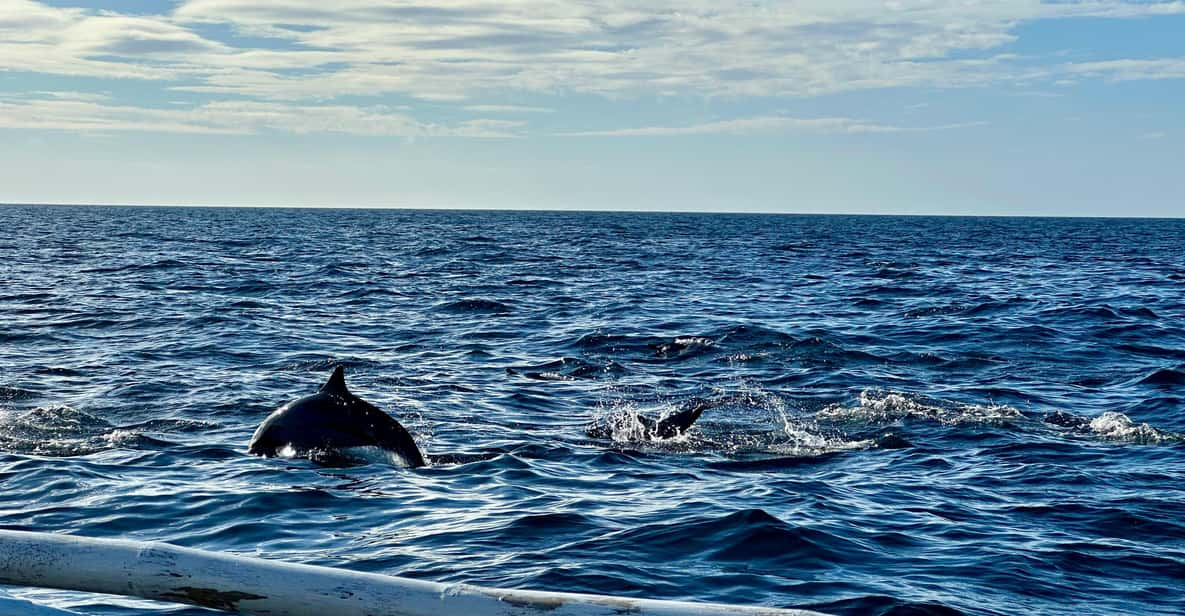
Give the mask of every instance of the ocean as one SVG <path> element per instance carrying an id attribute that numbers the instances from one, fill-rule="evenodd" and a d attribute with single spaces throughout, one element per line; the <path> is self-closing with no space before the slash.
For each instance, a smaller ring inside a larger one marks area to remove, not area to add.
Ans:
<path id="1" fill-rule="evenodd" d="M 0 528 L 143 540 L 445 582 L 812 609 L 834 614 L 1180 614 L 1185 606 L 1185 220 L 296 209 L 0 206 Z M 339 364 L 353 392 L 393 415 L 409 429 L 431 463 L 415 470 L 380 463 L 328 468 L 305 460 L 250 457 L 245 448 L 256 426 L 279 405 L 314 392 Z M 203 610 L 73 592 L 9 588 L 11 595 L 92 615 L 203 614 Z M 679 410 L 697 398 L 717 401 L 684 437 L 656 441 L 627 428 L 589 437 L 589 425 L 621 425 Z"/>

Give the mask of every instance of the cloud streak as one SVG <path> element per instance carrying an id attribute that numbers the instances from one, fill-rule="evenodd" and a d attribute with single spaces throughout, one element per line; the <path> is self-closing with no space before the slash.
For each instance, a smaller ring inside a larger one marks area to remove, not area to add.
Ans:
<path id="1" fill-rule="evenodd" d="M 1068 74 L 1092 77 L 1101 77 L 1110 81 L 1129 81 L 1152 80 L 1181 79 L 1185 78 L 1185 58 L 1164 58 L 1160 59 L 1127 59 L 1069 64 L 1064 67 Z"/>
<path id="2" fill-rule="evenodd" d="M 562 133 L 558 136 L 585 137 L 633 137 L 638 136 L 655 137 L 723 134 L 728 135 L 762 134 L 792 132 L 831 134 L 867 134 L 884 133 L 927 132 L 984 126 L 987 122 L 970 122 L 935 126 L 911 127 L 871 123 L 846 117 L 816 118 L 798 118 L 782 116 L 764 116 L 757 117 L 717 121 L 681 126 L 657 126 Z"/>
<path id="3" fill-rule="evenodd" d="M 83 122 L 82 109 L 47 108 L 50 120 L 21 115 L 38 127 L 56 121 L 84 130 L 93 125 L 113 130 L 208 130 L 212 131 L 309 130 L 363 134 L 366 126 L 383 135 L 425 132 L 504 136 L 521 132 L 521 125 L 503 120 L 444 128 L 380 106 L 341 102 L 349 98 L 412 98 L 484 115 L 547 114 L 554 108 L 505 102 L 586 95 L 608 101 L 679 97 L 728 101 L 797 98 L 888 88 L 954 88 L 1006 83 L 1029 85 L 1086 79 L 1121 81 L 1185 78 L 1185 58 L 1113 59 L 1069 64 L 1002 53 L 1021 24 L 1050 19 L 1099 18 L 1118 19 L 1185 14 L 1185 1 L 1093 0 L 1066 2 L 1017 0 L 977 3 L 949 0 L 904 3 L 867 0 L 803 0 L 792 3 L 760 3 L 736 0 L 657 0 L 641 6 L 616 0 L 538 0 L 534 1 L 450 0 L 427 4 L 412 1 L 346 0 L 329 5 L 315 0 L 183 0 L 169 13 L 133 16 L 91 9 L 54 7 L 30 0 L 6 0 L 0 7 L 0 70 L 157 83 L 163 93 L 209 101 L 186 112 L 94 103 L 95 122 Z M 574 135 L 670 135 L 768 130 L 828 130 L 834 132 L 905 132 L 913 130 L 844 119 L 833 126 L 792 125 L 788 117 L 737 118 L 693 127 L 659 127 L 569 132 Z M 294 128 L 260 119 L 275 117 L 282 108 Z M 218 115 L 232 108 L 244 115 L 238 124 Z"/>
<path id="4" fill-rule="evenodd" d="M 132 132 L 150 132 L 219 135 L 246 135 L 276 132 L 300 134 L 329 133 L 377 137 L 440 137 L 507 138 L 515 137 L 521 122 L 487 119 L 479 119 L 448 125 L 421 122 L 407 115 L 381 106 L 363 107 L 340 105 L 296 105 L 251 101 L 224 101 L 184 108 L 157 108 L 109 104 L 72 93 L 51 92 L 42 97 L 0 97 L 0 128 L 95 132 L 99 133 Z"/>

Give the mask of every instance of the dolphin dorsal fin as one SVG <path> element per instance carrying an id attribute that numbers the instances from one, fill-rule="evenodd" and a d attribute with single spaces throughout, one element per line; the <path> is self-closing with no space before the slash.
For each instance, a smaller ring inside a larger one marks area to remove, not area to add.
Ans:
<path id="1" fill-rule="evenodd" d="M 327 382 L 320 388 L 319 392 L 333 395 L 344 396 L 349 394 L 344 378 L 344 369 L 342 365 L 337 365 Z"/>

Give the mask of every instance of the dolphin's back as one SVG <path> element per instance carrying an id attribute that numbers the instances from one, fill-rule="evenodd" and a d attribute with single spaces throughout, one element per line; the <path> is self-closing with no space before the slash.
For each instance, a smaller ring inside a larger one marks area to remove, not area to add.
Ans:
<path id="1" fill-rule="evenodd" d="M 281 407 L 264 420 L 254 434 L 248 448 L 249 453 L 265 456 L 305 457 L 324 463 L 339 463 L 350 459 L 350 449 L 374 447 L 393 453 L 409 467 L 424 466 L 424 460 L 410 433 L 397 421 L 376 407 L 348 392 L 339 368 L 318 393 L 298 399 Z"/>

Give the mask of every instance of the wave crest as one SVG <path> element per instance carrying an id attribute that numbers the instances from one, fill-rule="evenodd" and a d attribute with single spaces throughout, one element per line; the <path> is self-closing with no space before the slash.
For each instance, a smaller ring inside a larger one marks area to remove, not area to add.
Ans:
<path id="1" fill-rule="evenodd" d="M 12 412 L 0 413 L 0 452 L 56 457 L 80 456 L 118 448 L 142 448 L 165 443 L 145 435 L 139 426 L 116 426 L 97 416 L 68 406 L 55 406 L 39 407 L 23 413 Z"/>
<path id="2" fill-rule="evenodd" d="M 1143 444 L 1158 444 L 1185 440 L 1185 435 L 1159 430 L 1146 423 L 1136 423 L 1126 415 L 1118 412 L 1108 411 L 1090 421 L 1089 426 L 1091 431 L 1109 440 L 1115 440 Z"/>
<path id="3" fill-rule="evenodd" d="M 1004 425 L 1026 418 L 1018 409 L 1005 405 L 987 405 L 947 402 L 904 393 L 880 390 L 865 390 L 860 393 L 856 406 L 832 405 L 824 408 L 817 413 L 816 418 L 834 421 L 892 423 L 905 420 L 916 420 L 935 421 L 945 425 L 964 425 L 971 424 Z"/>

